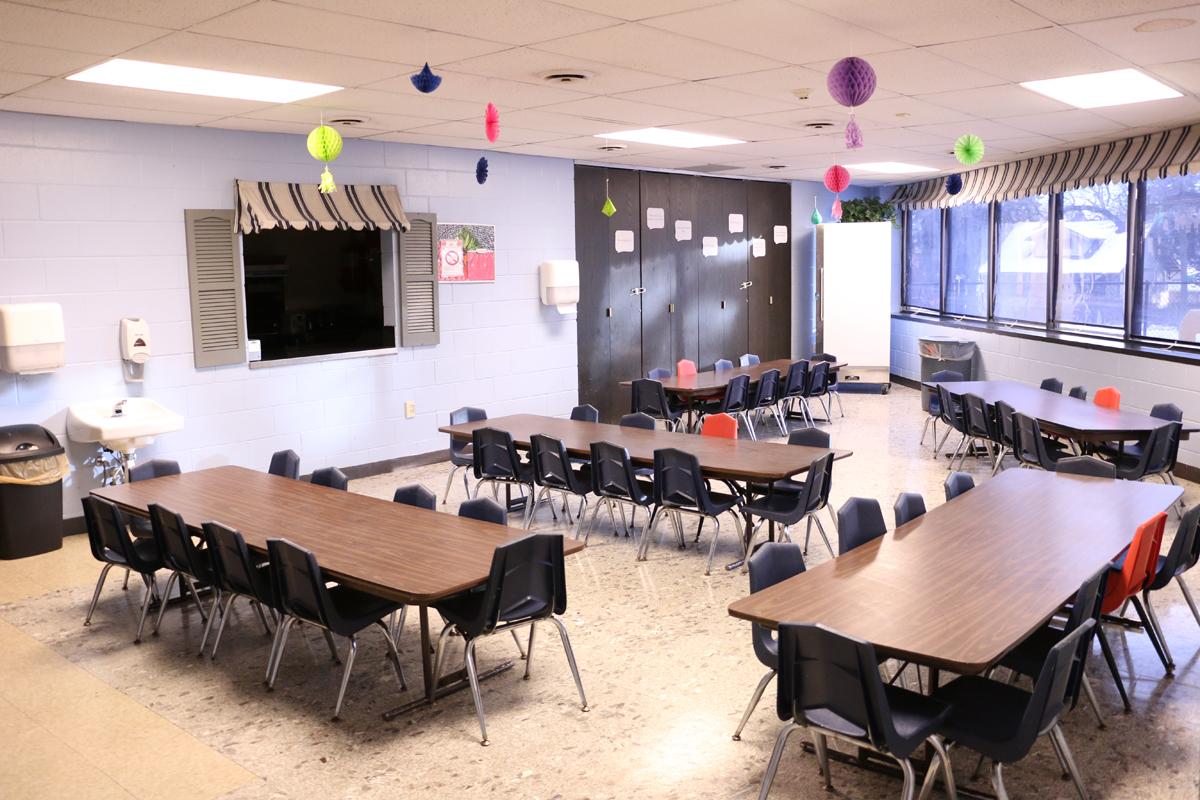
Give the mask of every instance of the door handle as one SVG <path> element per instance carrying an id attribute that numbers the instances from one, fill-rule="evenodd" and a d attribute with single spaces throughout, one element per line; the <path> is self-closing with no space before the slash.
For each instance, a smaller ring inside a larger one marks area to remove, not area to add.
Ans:
<path id="1" fill-rule="evenodd" d="M 740 286 L 740 290 L 745 290 L 753 285 L 753 281 L 744 281 Z"/>
<path id="2" fill-rule="evenodd" d="M 635 287 L 630 290 L 630 294 L 635 296 L 639 296 L 645 293 L 645 287 Z"/>

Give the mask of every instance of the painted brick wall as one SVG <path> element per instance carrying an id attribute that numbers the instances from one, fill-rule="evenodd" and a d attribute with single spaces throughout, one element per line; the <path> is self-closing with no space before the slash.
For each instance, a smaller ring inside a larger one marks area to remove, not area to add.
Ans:
<path id="1" fill-rule="evenodd" d="M 436 430 L 455 406 L 478 405 L 497 415 L 518 411 L 565 415 L 577 398 L 575 322 L 538 302 L 537 267 L 546 258 L 574 258 L 573 165 L 566 160 L 489 153 L 490 180 L 480 187 L 473 176 L 478 152 L 403 144 L 349 140 L 333 171 L 339 183 L 391 183 L 398 186 L 407 210 L 436 212 L 442 221 L 494 223 L 497 227 L 497 282 L 441 288 L 442 344 L 401 350 L 397 355 L 251 370 L 244 365 L 200 370 L 193 367 L 183 214 L 185 208 L 232 208 L 235 178 L 315 182 L 321 168 L 306 155 L 303 137 L 0 113 L 0 302 L 55 301 L 63 305 L 67 329 L 67 366 L 41 377 L 0 374 L 0 425 L 40 422 L 64 439 L 66 406 L 82 400 L 144 394 L 185 415 L 185 430 L 165 436 L 138 456 L 176 458 L 186 470 L 231 463 L 264 469 L 273 450 L 290 447 L 300 453 L 304 471 L 327 465 L 352 465 L 436 450 L 446 445 Z M 144 316 L 151 326 L 153 354 L 142 386 L 123 382 L 118 349 L 118 320 L 124 316 Z M 94 446 L 70 444 L 73 472 L 64 495 L 64 515 L 79 515 L 78 497 L 95 483 L 88 462 Z M 416 401 L 416 417 L 404 419 L 406 400 Z"/>

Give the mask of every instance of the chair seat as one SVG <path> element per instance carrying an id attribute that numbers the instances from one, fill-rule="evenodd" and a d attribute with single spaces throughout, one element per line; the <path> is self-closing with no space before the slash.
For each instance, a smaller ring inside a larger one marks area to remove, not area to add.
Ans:
<path id="1" fill-rule="evenodd" d="M 481 611 L 481 606 L 487 598 L 487 593 L 481 589 L 468 591 L 439 602 L 434 607 L 445 620 L 461 629 L 477 621 Z M 505 622 L 523 619 L 549 617 L 553 609 L 543 600 L 535 598 L 528 598 L 523 602 L 500 613 L 499 622 Z"/>
<path id="2" fill-rule="evenodd" d="M 138 559 L 157 568 L 162 568 L 162 560 L 157 544 L 153 539 L 137 538 L 131 542 Z"/>
<path id="3" fill-rule="evenodd" d="M 1045 626 L 1029 636 L 1001 659 L 999 665 L 1012 670 L 1024 676 L 1035 677 L 1039 674 L 1046 659 L 1053 647 L 1067 635 L 1063 629 Z"/>
<path id="4" fill-rule="evenodd" d="M 708 515 L 715 516 L 725 513 L 739 504 L 740 498 L 729 494 L 708 492 L 709 505 L 698 507 L 692 504 L 678 503 L 672 503 L 669 498 L 664 498 L 664 507 L 668 508 L 675 507 L 687 510 L 695 510 Z"/>
<path id="5" fill-rule="evenodd" d="M 469 445 L 465 450 L 460 453 L 451 453 L 450 458 L 451 463 L 455 466 L 465 467 L 469 467 L 473 466 L 473 456 Z"/>
<path id="6" fill-rule="evenodd" d="M 1022 719 L 1031 696 L 1029 692 L 1017 687 L 978 676 L 962 676 L 937 689 L 934 697 L 949 704 L 951 710 L 942 727 L 945 738 L 1003 763 L 1012 763 L 1026 754 L 1012 745 L 1019 731 Z"/>
<path id="7" fill-rule="evenodd" d="M 773 492 L 756 499 L 743 507 L 743 511 L 768 521 L 783 524 L 794 524 L 800 521 L 807 512 L 807 509 L 797 509 L 797 494 L 788 492 Z"/>
<path id="8" fill-rule="evenodd" d="M 518 475 L 515 480 L 524 483 L 533 483 L 533 465 L 527 461 L 522 461 L 518 466 Z M 495 480 L 510 481 L 514 480 L 513 478 L 496 476 Z M 485 481 L 489 476 L 484 475 Z"/>
<path id="9" fill-rule="evenodd" d="M 152 524 L 148 518 L 136 516 L 129 516 L 127 519 L 129 530 L 133 537 L 140 539 L 147 539 L 153 537 L 153 531 Z"/>
<path id="10" fill-rule="evenodd" d="M 901 758 L 907 757 L 929 736 L 939 731 L 951 710 L 944 701 L 891 685 L 884 685 L 884 689 L 892 715 L 892 720 L 899 737 L 907 747 L 906 751 L 892 753 Z M 807 719 L 817 725 L 853 738 L 867 739 L 867 731 L 830 711 L 822 709 L 806 712 Z"/>
<path id="11" fill-rule="evenodd" d="M 385 616 L 402 607 L 403 604 L 343 586 L 339 585 L 329 589 L 328 594 L 330 601 L 329 617 L 330 629 L 333 633 L 343 636 L 353 635 Z"/>
<path id="12" fill-rule="evenodd" d="M 614 494 L 609 496 L 620 499 L 627 499 L 640 505 L 647 506 L 653 502 L 654 490 L 653 481 L 642 479 L 639 475 L 636 479 L 635 489 L 639 496 L 628 498 L 621 495 Z M 602 492 L 598 496 L 606 496 Z"/>

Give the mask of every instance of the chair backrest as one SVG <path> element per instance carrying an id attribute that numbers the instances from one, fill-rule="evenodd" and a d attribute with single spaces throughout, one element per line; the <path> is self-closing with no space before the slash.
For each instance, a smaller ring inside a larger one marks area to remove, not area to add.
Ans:
<path id="1" fill-rule="evenodd" d="M 897 528 L 926 513 L 926 506 L 922 495 L 917 492 L 901 492 L 894 504 L 895 524 Z"/>
<path id="2" fill-rule="evenodd" d="M 206 577 L 197 573 L 199 561 L 194 555 L 196 549 L 192 542 L 186 523 L 181 515 L 158 504 L 150 504 L 148 508 L 153 534 L 166 567 L 196 577 Z"/>
<path id="3" fill-rule="evenodd" d="M 1054 469 L 1054 463 L 1047 454 L 1039 423 L 1036 418 L 1017 412 L 1012 415 L 1014 440 L 1013 447 L 1014 454 L 1020 462 L 1033 466 L 1048 469 Z"/>
<path id="4" fill-rule="evenodd" d="M 587 490 L 581 485 L 577 474 L 573 469 L 564 443 L 559 439 L 541 434 L 533 434 L 531 438 L 531 458 L 535 482 L 540 486 L 564 490 L 578 494 Z"/>
<path id="5" fill-rule="evenodd" d="M 1041 380 L 1040 389 L 1061 394 L 1063 389 L 1063 385 L 1060 379 L 1051 377 Z"/>
<path id="6" fill-rule="evenodd" d="M 704 417 L 700 433 L 703 436 L 711 436 L 734 439 L 738 439 L 738 423 L 736 419 L 728 414 L 722 413 L 716 413 Z"/>
<path id="7" fill-rule="evenodd" d="M 768 407 L 774 404 L 778 399 L 780 371 L 773 368 L 763 372 L 759 377 L 754 402 L 754 407 Z"/>
<path id="8" fill-rule="evenodd" d="M 831 437 L 828 432 L 814 427 L 806 427 L 789 433 L 788 444 L 793 445 L 824 448 L 828 449 L 831 445 Z"/>
<path id="9" fill-rule="evenodd" d="M 949 501 L 974 488 L 975 485 L 972 476 L 966 473 L 956 471 L 949 474 L 944 482 L 944 488 L 946 500 Z"/>
<path id="10" fill-rule="evenodd" d="M 394 502 L 430 510 L 436 510 L 436 495 L 422 484 L 410 484 L 396 488 L 393 498 Z"/>
<path id="11" fill-rule="evenodd" d="M 957 430 L 963 430 L 965 426 L 962 417 L 962 406 L 945 386 L 939 385 L 937 391 L 939 402 L 940 415 L 943 422 Z"/>
<path id="12" fill-rule="evenodd" d="M 814 364 L 810 360 L 810 368 L 808 372 L 808 379 L 805 391 L 805 396 L 810 397 L 821 396 L 827 392 L 829 384 L 829 363 L 824 361 L 819 361 Z"/>
<path id="13" fill-rule="evenodd" d="M 1055 466 L 1055 471 L 1059 473 L 1106 478 L 1116 478 L 1116 470 L 1113 464 L 1091 456 L 1077 456 L 1058 459 Z"/>
<path id="14" fill-rule="evenodd" d="M 671 377 L 671 371 L 667 368 L 658 367 L 647 371 L 646 376 L 647 379 L 662 381 L 661 380 Z"/>
<path id="15" fill-rule="evenodd" d="M 458 510 L 458 516 L 492 523 L 500 525 L 507 525 L 507 515 L 503 507 L 490 498 L 475 498 L 461 503 Z"/>
<path id="16" fill-rule="evenodd" d="M 655 418 L 643 412 L 637 412 L 628 414 L 622 416 L 619 422 L 620 427 L 628 427 L 649 430 L 654 430 L 656 426 Z"/>
<path id="17" fill-rule="evenodd" d="M 714 370 L 727 370 L 733 368 L 733 362 L 727 359 L 717 359 L 714 364 Z"/>
<path id="18" fill-rule="evenodd" d="M 315 556 L 312 552 L 285 539 L 274 538 L 266 540 L 273 587 L 281 609 L 287 614 L 326 627 L 329 623 L 329 599 L 325 581 Z"/>
<path id="19" fill-rule="evenodd" d="M 1110 409 L 1117 410 L 1120 408 L 1120 393 L 1115 387 L 1107 386 L 1097 390 L 1094 396 L 1094 403 L 1098 406 Z"/>
<path id="20" fill-rule="evenodd" d="M 765 542 L 756 549 L 747 562 L 749 577 L 750 593 L 756 593 L 802 573 L 806 570 L 802 549 L 798 544 L 787 542 Z M 771 646 L 774 644 L 772 631 L 764 626 L 754 624 L 752 628 L 752 644 L 757 658 L 765 665 L 774 669 L 777 665 L 777 651 Z"/>
<path id="21" fill-rule="evenodd" d="M 1072 688 L 1072 684 L 1080 682 L 1085 654 L 1082 643 L 1085 638 L 1090 639 L 1096 623 L 1093 619 L 1084 619 L 1078 626 L 1071 630 L 1051 648 L 1035 681 L 1027 704 L 1016 732 L 1005 743 L 1006 752 L 1003 759 L 1005 763 L 1018 760 L 1026 755 L 1040 734 L 1054 725 L 1060 717 Z"/>
<path id="22" fill-rule="evenodd" d="M 570 419 L 574 421 L 583 421 L 596 423 L 599 422 L 599 412 L 597 408 L 589 404 L 582 404 L 574 407 L 570 414 Z"/>
<path id="23" fill-rule="evenodd" d="M 872 498 L 850 497 L 837 512 L 839 551 L 839 555 L 846 553 L 885 534 L 886 524 L 879 503 Z"/>
<path id="24" fill-rule="evenodd" d="M 837 361 L 837 357 L 834 354 L 822 352 L 812 354 L 808 357 L 810 361 L 827 362 L 831 365 Z M 828 387 L 834 387 L 838 382 L 837 372 L 830 369 L 828 372 Z"/>
<path id="25" fill-rule="evenodd" d="M 736 375 L 727 382 L 720 409 L 724 413 L 736 413 L 747 409 L 749 400 L 749 375 Z"/>
<path id="26" fill-rule="evenodd" d="M 627 449 L 608 442 L 593 442 L 591 445 L 592 487 L 597 496 L 608 497 L 631 498 L 637 489 L 634 470 Z"/>
<path id="27" fill-rule="evenodd" d="M 166 459 L 155 458 L 136 465 L 129 471 L 129 482 L 141 481 L 161 477 L 181 474 L 181 468 L 177 461 Z"/>
<path id="28" fill-rule="evenodd" d="M 941 370 L 934 373 L 930 379 L 933 382 L 955 382 L 964 380 L 963 373 L 953 370 Z"/>
<path id="29" fill-rule="evenodd" d="M 806 359 L 791 363 L 781 389 L 781 397 L 798 397 L 802 396 L 806 387 L 808 378 L 809 363 Z"/>
<path id="30" fill-rule="evenodd" d="M 1119 470 L 1121 477 L 1129 479 L 1139 479 L 1146 476 L 1164 473 L 1174 468 L 1182 427 L 1180 422 L 1169 422 L 1151 431 L 1137 462 L 1129 467 L 1124 467 Z"/>
<path id="31" fill-rule="evenodd" d="M 1182 422 L 1183 418 L 1183 412 L 1181 408 L 1175 404 L 1171 402 L 1156 404 L 1150 409 L 1150 416 L 1171 421 Z"/>
<path id="32" fill-rule="evenodd" d="M 500 623 L 530 618 L 544 618 L 566 612 L 567 600 L 562 534 L 534 534 L 500 545 L 495 549 L 488 579 L 484 587 L 478 615 L 458 626 L 466 638 L 471 638 L 488 633 Z"/>
<path id="33" fill-rule="evenodd" d="M 665 391 L 661 382 L 648 379 L 639 379 L 632 382 L 632 397 L 631 412 L 639 412 L 648 414 L 655 418 L 662 419 L 669 417 L 669 407 Z"/>
<path id="34" fill-rule="evenodd" d="M 327 467 L 315 470 L 312 474 L 311 479 L 312 484 L 340 490 L 348 490 L 348 478 L 341 470 L 335 467 Z"/>
<path id="35" fill-rule="evenodd" d="M 654 451 L 654 479 L 655 501 L 660 506 L 664 504 L 677 507 L 699 508 L 707 496 L 702 472 L 697 457 L 690 453 L 674 448 L 662 448 Z"/>
<path id="36" fill-rule="evenodd" d="M 808 491 L 808 510 L 812 512 L 821 510 L 827 506 L 832 488 L 834 457 L 832 451 L 810 462 L 805 485 L 810 487 Z"/>
<path id="37" fill-rule="evenodd" d="M 1182 516 L 1166 558 L 1156 573 L 1149 587 L 1154 590 L 1165 588 L 1173 578 L 1187 571 L 1194 563 L 1193 558 L 1200 544 L 1200 504 L 1193 504 Z"/>
<path id="38" fill-rule="evenodd" d="M 284 477 L 295 480 L 300 476 L 300 459 L 297 453 L 290 449 L 274 452 L 271 458 L 268 470 L 268 474 Z"/>
<path id="39" fill-rule="evenodd" d="M 1137 593 L 1154 578 L 1157 566 L 1157 560 L 1165 527 L 1166 517 L 1165 512 L 1160 512 L 1148 520 L 1139 525 L 1135 532 L 1125 556 L 1121 569 L 1110 574 L 1106 587 L 1102 608 L 1103 613 L 1109 613 L 1119 607 L 1125 599 Z"/>
<path id="40" fill-rule="evenodd" d="M 252 597 L 256 597 L 256 584 L 252 576 L 256 568 L 255 562 L 240 532 L 218 522 L 208 521 L 202 526 L 216 584 L 220 589 Z"/>
<path id="41" fill-rule="evenodd" d="M 739 366 L 744 367 L 755 366 L 761 363 L 758 355 L 746 353 L 748 354 L 742 354 L 739 358 Z"/>
<path id="42" fill-rule="evenodd" d="M 680 359 L 676 365 L 676 374 L 681 377 L 693 375 L 697 374 L 697 367 L 694 361 L 687 359 Z"/>
<path id="43" fill-rule="evenodd" d="M 971 393 L 966 393 L 961 396 L 964 421 L 967 433 L 972 436 L 982 437 L 995 440 L 999 438 L 994 422 L 986 404 L 982 397 Z"/>
<path id="44" fill-rule="evenodd" d="M 1015 409 L 1005 401 L 997 400 L 993 405 L 1001 444 L 1011 448 L 1015 442 L 1013 416 Z"/>
<path id="45" fill-rule="evenodd" d="M 161 568 L 160 555 L 156 553 L 151 560 L 144 559 L 133 546 L 128 530 L 128 522 L 125 515 L 118 506 L 106 500 L 88 495 L 82 499 L 89 540 L 94 556 L 103 561 L 103 549 L 97 550 L 97 545 L 112 551 L 124 558 L 135 572 L 146 572 Z"/>
<path id="46" fill-rule="evenodd" d="M 482 479 L 486 478 L 515 480 L 519 478 L 521 462 L 516 450 L 512 437 L 509 432 L 488 427 L 476 428 L 472 433 L 472 449 L 473 471 L 476 478 Z"/>
<path id="47" fill-rule="evenodd" d="M 1068 391 L 1068 395 L 1073 398 L 1087 401 L 1088 393 L 1085 387 L 1081 386 L 1075 386 Z"/>
<path id="48" fill-rule="evenodd" d="M 488 418 L 485 410 L 477 407 L 462 407 L 450 412 L 450 425 L 456 425 L 465 424 L 469 422 L 482 421 Z M 465 439 L 450 437 L 450 452 L 454 455 L 462 455 L 471 443 Z"/>

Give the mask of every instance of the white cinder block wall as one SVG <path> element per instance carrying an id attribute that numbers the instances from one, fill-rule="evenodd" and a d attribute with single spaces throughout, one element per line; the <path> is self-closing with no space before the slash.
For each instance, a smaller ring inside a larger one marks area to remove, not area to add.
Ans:
<path id="1" fill-rule="evenodd" d="M 480 152 L 350 139 L 332 170 L 339 183 L 390 183 L 398 186 L 407 210 L 436 212 L 440 221 L 490 223 L 497 225 L 497 282 L 441 287 L 441 344 L 384 356 L 251 370 L 244 365 L 198 370 L 193 366 L 183 209 L 234 207 L 234 179 L 316 182 L 322 167 L 306 155 L 304 137 L 0 113 L 0 302 L 53 301 L 63 304 L 67 330 L 67 365 L 50 375 L 18 376 L 0 373 L 0 424 L 41 423 L 65 440 L 65 407 L 80 400 L 146 395 L 185 415 L 185 430 L 162 437 L 138 456 L 177 458 L 186 471 L 229 463 L 264 469 L 273 450 L 292 447 L 300 454 L 304 471 L 327 465 L 355 465 L 442 449 L 447 439 L 435 431 L 454 407 L 483 406 L 494 416 L 518 411 L 565 415 L 577 399 L 576 324 L 538 301 L 537 266 L 547 258 L 574 258 L 573 163 L 567 160 L 489 153 L 490 179 L 481 187 L 473 175 Z M 141 315 L 151 326 L 153 354 L 142 385 L 124 383 L 119 359 L 118 320 Z M 72 472 L 64 494 L 64 516 L 80 516 L 78 498 L 96 483 L 89 462 L 94 446 L 70 444 Z M 406 400 L 416 401 L 416 418 L 404 419 Z"/>
<path id="2" fill-rule="evenodd" d="M 1063 381 L 1064 389 L 1077 385 L 1087 388 L 1090 396 L 1100 386 L 1114 386 L 1121 392 L 1121 408 L 1146 413 L 1155 403 L 1172 402 L 1183 408 L 1185 420 L 1189 425 L 1200 425 L 1200 367 L 1174 362 L 1084 348 L 987 332 L 966 330 L 927 322 L 893 319 L 891 369 L 894 374 L 915 380 L 920 380 L 920 359 L 917 348 L 917 339 L 926 336 L 951 336 L 976 341 L 977 355 L 974 365 L 976 379 L 1014 380 L 1037 385 L 1044 378 L 1053 376 Z M 1179 462 L 1200 468 L 1200 436 L 1180 443 Z"/>

